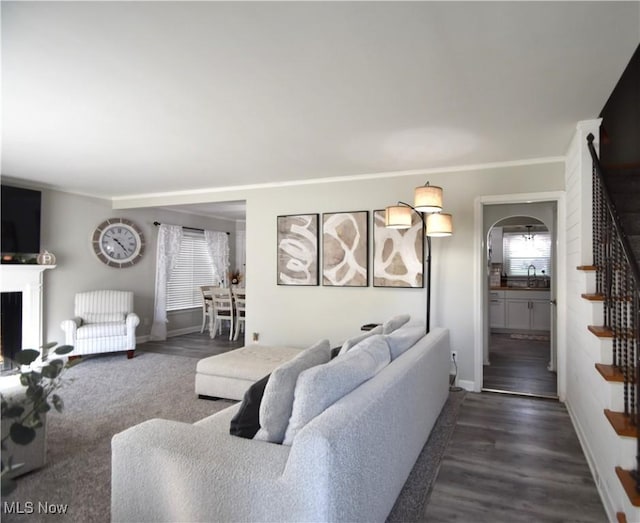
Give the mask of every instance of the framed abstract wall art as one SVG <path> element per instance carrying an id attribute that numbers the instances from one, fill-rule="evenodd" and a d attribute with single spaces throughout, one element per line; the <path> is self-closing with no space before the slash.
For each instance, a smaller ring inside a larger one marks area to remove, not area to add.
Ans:
<path id="1" fill-rule="evenodd" d="M 297 215 L 277 216 L 277 285 L 316 286 L 319 282 L 318 272 L 319 244 L 318 238 L 319 224 L 319 214 L 301 214 Z"/>
<path id="2" fill-rule="evenodd" d="M 368 262 L 369 256 L 368 231 L 369 211 L 356 211 L 353 212 L 324 213 L 322 231 L 323 246 L 322 253 L 322 282 L 324 286 L 361 287 L 368 287 Z"/>
<path id="3" fill-rule="evenodd" d="M 385 210 L 375 210 L 374 215 L 374 232 L 373 283 L 374 287 L 389 287 L 420 288 L 424 286 L 424 229 L 423 222 L 417 214 L 413 213 L 412 227 L 408 229 L 393 229 L 385 227 Z"/>

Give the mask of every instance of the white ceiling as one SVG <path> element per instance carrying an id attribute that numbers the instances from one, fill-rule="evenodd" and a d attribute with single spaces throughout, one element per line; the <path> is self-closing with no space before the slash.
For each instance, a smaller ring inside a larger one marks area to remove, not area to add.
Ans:
<path id="1" fill-rule="evenodd" d="M 640 40 L 640 3 L 636 2 L 176 2 L 2 2 L 2 175 L 42 185 L 104 198 L 312 179 L 563 156 L 577 121 L 597 117 Z"/>

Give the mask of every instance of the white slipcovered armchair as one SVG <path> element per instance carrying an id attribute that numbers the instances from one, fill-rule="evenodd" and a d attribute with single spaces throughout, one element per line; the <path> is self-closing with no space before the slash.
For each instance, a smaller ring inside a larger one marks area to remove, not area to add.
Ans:
<path id="1" fill-rule="evenodd" d="M 75 356 L 108 352 L 127 351 L 127 358 L 133 357 L 136 344 L 135 331 L 140 321 L 138 315 L 133 312 L 133 291 L 98 290 L 75 294 L 74 318 L 62 322 L 61 327 L 65 333 L 65 343 L 74 347 L 74 351 L 68 355 Z"/>

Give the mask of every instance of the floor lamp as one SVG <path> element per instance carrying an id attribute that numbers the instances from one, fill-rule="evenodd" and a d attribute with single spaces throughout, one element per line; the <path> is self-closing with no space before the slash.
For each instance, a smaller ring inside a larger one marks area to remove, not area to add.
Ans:
<path id="1" fill-rule="evenodd" d="M 414 193 L 414 206 L 400 200 L 397 205 L 386 207 L 385 212 L 385 226 L 389 228 L 402 229 L 409 229 L 412 225 L 414 212 L 421 218 L 426 238 L 426 251 L 425 255 L 427 288 L 426 293 L 426 319 L 425 323 L 426 333 L 430 331 L 431 280 L 431 259 L 432 250 L 431 237 L 451 236 L 453 231 L 452 215 L 442 212 L 443 191 L 441 187 L 430 185 L 428 181 L 424 186 L 416 187 Z"/>

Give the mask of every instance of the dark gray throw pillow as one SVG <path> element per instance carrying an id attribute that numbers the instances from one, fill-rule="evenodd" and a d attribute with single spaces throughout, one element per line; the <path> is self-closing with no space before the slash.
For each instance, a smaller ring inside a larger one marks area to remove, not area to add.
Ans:
<path id="1" fill-rule="evenodd" d="M 230 434 L 236 436 L 252 439 L 260 428 L 259 419 L 260 406 L 266 385 L 270 376 L 270 374 L 256 382 L 246 391 L 239 409 L 230 422 Z"/>

